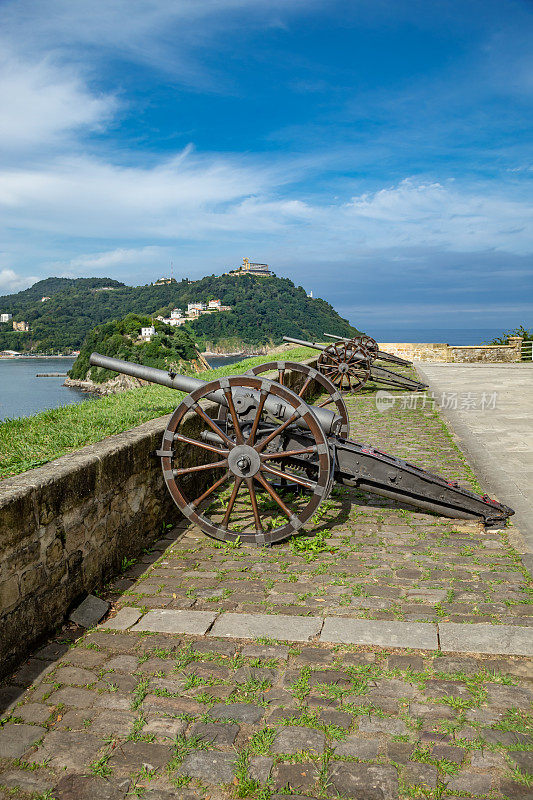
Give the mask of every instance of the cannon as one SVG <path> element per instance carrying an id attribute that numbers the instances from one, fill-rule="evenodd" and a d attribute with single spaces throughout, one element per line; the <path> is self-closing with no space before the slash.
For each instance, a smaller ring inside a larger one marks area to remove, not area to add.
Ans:
<path id="1" fill-rule="evenodd" d="M 326 345 L 284 336 L 284 341 L 315 349 L 321 352 L 318 362 L 318 369 L 326 375 L 339 389 L 354 392 L 359 391 L 366 383 L 370 379 L 392 388 L 410 391 L 423 391 L 429 387 L 425 384 L 381 367 L 375 365 L 369 352 L 363 344 L 358 344 L 355 339 L 342 340 Z"/>
<path id="2" fill-rule="evenodd" d="M 501 526 L 514 511 L 484 495 L 479 496 L 445 479 L 369 446 L 348 439 L 349 423 L 342 397 L 331 381 L 310 366 L 288 362 L 270 362 L 240 376 L 225 377 L 207 382 L 195 378 L 92 353 L 90 364 L 188 393 L 172 414 L 163 435 L 161 448 L 156 452 L 161 460 L 164 479 L 172 497 L 183 514 L 209 536 L 228 542 L 239 540 L 265 546 L 287 539 L 313 517 L 335 483 L 346 485 L 454 518 L 478 518 L 492 526 Z M 321 405 L 311 405 L 302 395 L 318 386 L 327 394 Z M 283 384 L 289 370 L 293 375 L 301 371 L 301 387 L 296 391 Z M 263 376 L 273 365 L 278 374 L 276 381 Z M 325 407 L 328 402 L 336 406 L 335 410 Z"/>
<path id="3" fill-rule="evenodd" d="M 365 347 L 370 353 L 373 360 L 380 360 L 404 366 L 411 366 L 412 362 L 401 358 L 393 354 L 380 350 L 378 344 L 375 339 L 365 334 L 359 334 L 351 338 L 337 336 L 329 333 L 324 333 L 325 337 L 338 341 L 342 341 L 347 343 L 352 342 L 357 345 Z"/>

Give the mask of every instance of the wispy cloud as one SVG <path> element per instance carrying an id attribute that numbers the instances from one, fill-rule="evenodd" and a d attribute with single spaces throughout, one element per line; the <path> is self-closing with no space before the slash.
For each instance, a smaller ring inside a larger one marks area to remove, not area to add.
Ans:
<path id="1" fill-rule="evenodd" d="M 40 279 L 36 276 L 23 276 L 8 268 L 0 269 L 0 293 L 4 293 L 7 294 L 20 291 L 27 288 Z"/>

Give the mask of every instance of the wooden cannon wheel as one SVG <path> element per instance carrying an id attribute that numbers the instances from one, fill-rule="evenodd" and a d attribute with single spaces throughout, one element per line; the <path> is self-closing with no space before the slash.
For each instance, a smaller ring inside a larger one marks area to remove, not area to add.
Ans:
<path id="1" fill-rule="evenodd" d="M 355 346 L 351 341 L 339 341 L 327 346 L 320 354 L 317 365 L 319 370 L 341 391 L 346 390 L 352 392 L 357 392 L 363 387 L 370 377 L 370 356 L 367 350 L 361 346 Z"/>
<path id="2" fill-rule="evenodd" d="M 369 353 L 373 362 L 378 356 L 379 346 L 375 339 L 367 335 L 362 334 L 358 336 L 353 337 L 351 341 L 355 347 L 362 347 L 366 349 Z"/>
<path id="3" fill-rule="evenodd" d="M 326 436 L 311 407 L 307 406 L 298 395 L 280 384 L 263 378 L 243 375 L 221 379 L 207 383 L 187 396 L 174 412 L 164 433 L 160 454 L 165 481 L 174 500 L 185 516 L 209 535 L 220 540 L 269 544 L 283 540 L 299 529 L 310 519 L 329 492 L 333 478 L 330 451 Z M 200 403 L 216 390 L 223 390 L 229 412 L 228 423 L 211 418 Z M 292 409 L 291 416 L 283 422 L 263 410 L 268 398 L 279 398 Z M 270 482 L 273 476 L 307 491 L 285 502 Z M 283 445 L 298 419 L 305 424 L 295 434 L 302 443 L 287 449 Z M 206 488 L 201 493 L 191 488 L 190 475 L 204 473 Z M 308 459 L 310 476 L 297 474 L 293 465 L 300 458 Z M 188 423 L 187 434 L 183 432 L 184 417 L 192 410 L 198 417 L 198 426 Z M 194 462 L 192 466 L 183 466 L 180 459 Z M 202 454 L 207 463 L 200 463 Z M 241 413 L 245 405 L 248 413 Z"/>
<path id="4" fill-rule="evenodd" d="M 337 388 L 326 376 L 309 366 L 298 362 L 284 361 L 271 361 L 256 366 L 247 371 L 247 375 L 259 375 L 277 370 L 278 374 L 277 382 L 284 386 L 287 371 L 298 372 L 306 376 L 303 384 L 297 392 L 298 396 L 304 398 L 314 381 L 318 383 L 324 388 L 328 395 L 326 399 L 316 405 L 321 408 L 334 403 L 337 411 L 342 420 L 342 424 L 338 434 L 344 438 L 349 438 L 350 426 L 347 408 L 342 395 Z M 219 419 L 227 419 L 227 409 L 221 405 L 219 413 Z"/>

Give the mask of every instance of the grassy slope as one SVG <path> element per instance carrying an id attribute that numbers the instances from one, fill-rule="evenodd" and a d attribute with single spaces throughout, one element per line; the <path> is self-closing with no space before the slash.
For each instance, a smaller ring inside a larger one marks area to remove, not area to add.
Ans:
<path id="1" fill-rule="evenodd" d="M 151 385 L 98 399 L 46 411 L 27 418 L 17 418 L 0 423 L 0 479 L 15 475 L 47 463 L 67 453 L 129 429 L 155 418 L 170 413 L 175 408 L 184 395 L 171 389 L 155 385 Z M 208 381 L 224 375 L 239 375 L 251 367 L 269 360 L 270 356 L 259 356 L 202 373 L 202 379 Z M 316 351 L 301 347 L 286 351 L 276 357 L 286 360 L 301 361 L 316 355 Z"/>

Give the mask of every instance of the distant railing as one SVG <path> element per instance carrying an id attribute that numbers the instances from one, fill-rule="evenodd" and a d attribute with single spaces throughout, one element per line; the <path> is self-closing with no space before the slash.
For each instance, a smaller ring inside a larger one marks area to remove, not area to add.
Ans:
<path id="1" fill-rule="evenodd" d="M 522 341 L 521 346 L 521 361 L 533 361 L 533 341 Z"/>

